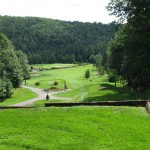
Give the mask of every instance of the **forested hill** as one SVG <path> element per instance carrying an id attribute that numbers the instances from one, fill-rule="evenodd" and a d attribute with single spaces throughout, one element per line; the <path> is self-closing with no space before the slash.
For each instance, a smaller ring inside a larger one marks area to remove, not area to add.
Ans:
<path id="1" fill-rule="evenodd" d="M 106 46 L 111 37 L 114 35 L 111 25 L 108 25 L 100 23 L 90 23 L 72 22 L 68 22 L 62 21 L 43 18 L 29 17 L 18 17 L 0 16 L 0 32 L 2 32 L 12 41 L 14 45 L 17 50 L 22 50 L 28 55 L 29 63 L 53 63 L 58 62 L 67 63 L 71 63 L 75 61 L 78 62 L 83 62 L 92 61 L 93 55 L 101 54 L 102 56 L 104 64 L 106 60 Z"/>

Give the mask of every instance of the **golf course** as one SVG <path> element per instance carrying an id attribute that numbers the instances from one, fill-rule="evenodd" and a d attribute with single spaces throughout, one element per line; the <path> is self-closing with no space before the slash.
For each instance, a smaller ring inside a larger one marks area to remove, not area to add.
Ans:
<path id="1" fill-rule="evenodd" d="M 46 100 L 46 98 L 29 105 L 30 106 L 35 106 L 38 108 L 11 109 L 7 110 L 1 110 L 0 113 L 1 120 L 0 133 L 0 149 L 8 150 L 21 149 L 34 149 L 49 150 L 56 149 L 60 150 L 62 149 L 66 150 L 83 149 L 81 150 L 118 149 L 124 150 L 127 149 L 133 149 L 137 150 L 150 148 L 150 133 L 148 128 L 150 123 L 150 117 L 145 108 L 141 107 L 76 107 L 66 108 L 68 107 L 57 108 L 53 107 L 49 108 L 44 107 L 45 102 L 85 102 L 112 101 L 114 100 L 119 101 L 129 99 L 135 99 L 136 97 L 135 93 L 117 83 L 117 87 L 115 87 L 114 83 L 109 83 L 106 74 L 102 76 L 98 74 L 95 67 L 91 64 L 82 65 L 82 66 L 77 65 L 59 64 L 48 65 L 42 64 L 44 65 L 32 65 L 33 70 L 31 72 L 31 79 L 27 80 L 27 86 L 37 88 L 41 90 L 46 89 L 50 89 L 49 93 L 54 93 L 55 99 Z M 35 98 L 39 95 L 26 88 L 15 89 L 12 98 L 7 99 L 3 102 L 0 103 L 1 106 L 8 106 L 28 100 Z M 85 80 L 85 72 L 88 68 L 90 71 L 90 77 Z M 55 81 L 59 82 L 55 88 L 51 89 L 50 88 Z M 64 85 L 65 80 L 68 89 L 66 91 L 62 92 Z M 38 85 L 34 84 L 37 82 L 41 83 Z M 57 95 L 55 93 L 57 89 Z"/>
<path id="2" fill-rule="evenodd" d="M 0 120 L 0 150 L 150 150 L 150 0 L 87 0 L 40 0 L 36 1 L 30 0 L 13 0 L 9 1 L 5 0 L 1 0 L 0 8 Z"/>
<path id="3" fill-rule="evenodd" d="M 108 82 L 108 79 L 107 74 L 101 75 L 99 75 L 95 67 L 91 64 L 76 65 L 74 64 L 43 64 L 38 65 L 31 65 L 33 69 L 31 72 L 31 79 L 27 80 L 26 83 L 27 86 L 37 88 L 42 90 L 40 91 L 49 89 L 51 90 L 48 92 L 53 93 L 53 95 L 58 98 L 56 99 L 52 99 L 51 97 L 46 101 L 46 91 L 44 99 L 42 99 L 33 104 L 32 106 L 44 106 L 44 102 L 89 102 L 110 101 L 133 100 L 135 100 L 137 95 L 128 88 L 124 87 L 118 82 L 116 88 L 114 83 L 112 83 Z M 1 106 L 7 106 L 11 105 L 27 100 L 34 98 L 38 95 L 30 90 L 25 88 L 21 88 L 21 89 L 14 90 L 14 93 L 12 97 L 0 103 Z M 90 76 L 89 79 L 85 78 L 85 72 L 88 68 L 90 72 Z M 50 89 L 52 85 L 55 81 L 58 84 L 53 88 L 55 89 Z M 64 82 L 65 82 L 67 86 L 67 90 L 65 92 L 64 89 Z M 38 81 L 39 85 L 35 85 Z M 55 94 L 56 90 L 58 94 Z"/>

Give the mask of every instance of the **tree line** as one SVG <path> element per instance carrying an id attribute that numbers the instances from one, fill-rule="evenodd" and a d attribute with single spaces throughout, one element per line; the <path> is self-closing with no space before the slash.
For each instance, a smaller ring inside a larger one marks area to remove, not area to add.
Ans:
<path id="1" fill-rule="evenodd" d="M 115 34 L 115 38 L 111 40 L 108 46 L 107 53 L 109 57 L 108 62 L 108 67 L 110 78 L 110 80 L 112 80 L 116 81 L 118 77 L 123 81 L 126 81 L 128 86 L 132 87 L 137 93 L 138 98 L 145 98 L 145 99 L 149 98 L 150 94 L 150 1 L 148 0 L 119 0 L 121 1 L 115 0 L 110 0 L 110 2 L 107 8 L 110 12 L 111 14 L 116 16 L 119 18 L 118 23 L 119 23 L 123 24 Z"/>
<path id="2" fill-rule="evenodd" d="M 86 62 L 93 62 L 94 55 L 101 55 L 103 59 L 103 63 L 106 63 L 107 59 L 106 58 L 106 50 L 108 41 L 114 36 L 114 32 L 110 24 L 94 23 L 70 22 L 63 21 L 43 18 L 31 17 L 20 17 L 0 16 L 0 31 L 6 34 L 9 39 L 13 42 L 16 49 L 20 49 L 28 55 L 29 63 L 33 64 L 42 63 L 54 63 L 58 62 L 63 63 Z"/>
<path id="3" fill-rule="evenodd" d="M 28 66 L 28 62 L 27 57 L 23 52 L 19 50 L 15 51 L 15 50 L 11 41 L 2 33 L 0 33 L 0 100 L 2 100 L 11 96 L 12 94 L 12 89 L 20 87 L 22 81 L 30 78 Z"/>

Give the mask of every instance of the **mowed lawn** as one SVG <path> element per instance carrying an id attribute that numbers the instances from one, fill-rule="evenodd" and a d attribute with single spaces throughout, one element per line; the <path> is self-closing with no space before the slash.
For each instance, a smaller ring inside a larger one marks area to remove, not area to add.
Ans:
<path id="1" fill-rule="evenodd" d="M 0 102 L 0 106 L 7 106 L 19 103 L 20 102 L 26 101 L 27 100 L 37 97 L 37 94 L 28 89 L 24 88 L 18 88 L 15 90 L 14 88 L 14 91 L 12 92 L 14 92 L 11 98 L 8 98 L 6 99 L 2 102 Z"/>
<path id="2" fill-rule="evenodd" d="M 150 148 L 150 115 L 146 112 L 145 108 L 119 107 L 73 107 L 71 108 L 48 108 L 26 109 L 0 110 L 0 149 L 5 150 L 21 150 L 25 149 L 40 150 L 149 150 Z"/>

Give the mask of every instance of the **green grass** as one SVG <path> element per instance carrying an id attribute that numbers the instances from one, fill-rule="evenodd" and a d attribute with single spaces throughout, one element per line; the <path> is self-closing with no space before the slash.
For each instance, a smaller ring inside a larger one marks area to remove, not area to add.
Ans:
<path id="1" fill-rule="evenodd" d="M 28 106 L 44 107 L 45 107 L 45 103 L 55 103 L 68 102 L 72 102 L 69 100 L 63 100 L 59 99 L 61 100 L 58 99 L 56 100 L 40 100 Z"/>
<path id="2" fill-rule="evenodd" d="M 120 87 L 116 87 L 113 85 L 109 83 L 102 83 L 101 85 L 100 83 L 100 87 L 101 88 L 97 89 L 100 93 L 100 95 L 97 91 L 93 91 L 88 93 L 88 95 L 86 99 L 84 101 L 88 102 L 99 101 L 113 101 L 128 100 L 135 100 L 136 98 L 136 97 L 135 93 L 131 91 L 127 88 L 126 87 L 122 88 Z M 90 88 L 93 88 L 91 86 L 87 87 L 89 88 L 89 92 L 90 91 Z"/>
<path id="3" fill-rule="evenodd" d="M 95 72 L 95 67 L 92 66 L 94 65 L 86 65 L 84 66 L 79 66 L 71 68 L 60 69 L 52 70 L 46 70 L 42 71 L 34 72 L 31 73 L 32 78 L 28 81 L 28 85 L 30 86 L 37 87 L 42 89 L 46 89 L 51 87 L 51 85 L 54 81 L 58 81 L 59 83 L 57 87 L 61 89 L 65 88 L 64 87 L 64 81 L 66 80 L 67 85 L 69 89 L 69 91 L 65 93 L 60 93 L 55 96 L 61 97 L 72 98 L 74 102 L 75 101 L 84 101 L 88 102 L 95 101 L 105 101 L 134 100 L 136 99 L 136 95 L 135 93 L 130 91 L 129 89 L 120 87 L 119 86 L 115 87 L 113 83 L 109 83 L 107 79 L 107 75 L 102 76 L 98 76 L 96 70 Z M 85 72 L 88 68 L 90 71 L 90 79 L 85 79 L 84 76 Z M 37 82 L 39 80 L 40 84 L 39 86 L 35 86 L 35 82 Z"/>
<path id="4" fill-rule="evenodd" d="M 2 102 L 0 102 L 0 106 L 7 106 L 15 104 L 23 101 L 31 99 L 37 97 L 37 94 L 32 92 L 31 90 L 24 88 L 19 88 L 15 90 L 14 91 L 14 92 L 11 98 L 6 99 Z"/>
<path id="5" fill-rule="evenodd" d="M 64 68 L 77 66 L 77 64 L 64 64 L 59 63 L 55 64 L 37 64 L 29 65 L 35 68 L 33 69 L 37 69 L 41 68 L 46 69 L 59 68 Z"/>
<path id="6" fill-rule="evenodd" d="M 1 122 L 0 123 L 0 149 L 5 150 L 20 150 L 24 149 L 45 150 L 97 150 L 146 150 L 150 149 L 150 132 L 149 128 L 150 122 L 150 117 L 144 108 L 117 107 L 73 107 L 71 108 L 47 108 L 29 109 L 1 110 L 0 113 Z"/>
<path id="7" fill-rule="evenodd" d="M 90 64 L 86 65 L 60 69 L 45 70 L 41 71 L 31 72 L 31 79 L 27 81 L 27 85 L 30 86 L 39 88 L 44 89 L 49 89 L 56 80 L 59 84 L 57 86 L 58 89 L 63 89 L 64 87 L 64 82 L 65 80 L 69 89 L 67 92 L 66 92 L 61 93 L 54 95 L 58 97 L 69 98 L 73 99 L 70 101 L 78 102 L 82 101 L 86 102 L 101 101 L 111 101 L 128 100 L 132 100 L 136 99 L 136 93 L 132 92 L 127 88 L 118 87 L 120 86 L 115 87 L 114 84 L 108 82 L 106 73 L 104 76 L 99 76 L 95 70 L 96 70 L 94 66 Z M 18 89 L 14 94 L 12 98 L 8 99 L 2 103 L 0 103 L 0 105 L 10 105 L 36 97 L 36 95 L 30 91 L 26 89 Z M 52 66 L 58 68 L 62 66 L 63 67 L 73 66 L 76 64 L 40 64 L 42 65 L 36 64 L 38 65 L 31 65 L 35 68 L 36 67 L 43 67 L 47 68 Z M 90 78 L 85 80 L 84 76 L 85 72 L 88 68 L 90 71 Z M 35 86 L 35 84 L 38 80 L 41 84 L 39 86 Z M 41 104 L 39 105 L 45 105 L 40 102 Z"/>
<path id="8" fill-rule="evenodd" d="M 32 78 L 28 82 L 29 86 L 37 87 L 42 89 L 46 88 L 50 88 L 51 84 L 55 81 L 59 82 L 58 88 L 62 89 L 64 85 L 64 81 L 66 80 L 69 91 L 65 93 L 61 93 L 54 95 L 60 97 L 73 98 L 70 100 L 60 100 L 62 99 L 54 100 L 42 100 L 35 103 L 31 106 L 40 106 L 39 108 L 33 109 L 20 109 L 0 110 L 0 116 L 1 120 L 0 125 L 0 149 L 5 150 L 24 150 L 28 149 L 39 150 L 101 150 L 133 150 L 150 149 L 150 133 L 149 129 L 150 121 L 150 117 L 145 108 L 123 107 L 88 107 L 54 108 L 56 107 L 47 108 L 43 107 L 45 102 L 58 102 L 87 101 L 85 102 L 94 101 L 131 100 L 136 98 L 136 95 L 127 88 L 123 88 L 119 86 L 115 87 L 114 84 L 107 81 L 107 75 L 102 76 L 98 76 L 93 65 L 86 65 L 84 66 L 79 66 L 70 68 L 46 70 L 34 72 L 31 73 Z M 0 105 L 10 105 L 36 97 L 36 94 L 27 89 L 17 89 L 12 98 L 8 99 L 2 103 Z M 85 79 L 84 74 L 87 69 L 89 69 L 91 74 L 90 79 Z M 33 67 L 43 67 L 47 68 L 52 65 L 39 66 L 41 65 L 33 65 Z M 40 81 L 40 86 L 35 86 L 35 82 Z M 60 64 L 54 64 L 54 67 L 59 67 Z"/>
<path id="9" fill-rule="evenodd" d="M 69 87 L 69 88 L 73 88 L 79 86 L 75 84 L 77 83 L 75 82 L 79 83 L 79 79 L 80 80 L 84 77 L 84 73 L 87 67 L 90 67 L 92 70 L 92 65 L 88 65 L 90 66 L 82 66 L 71 68 L 51 70 L 46 70 L 42 71 L 34 72 L 31 73 L 32 79 L 28 81 L 28 84 L 32 86 L 35 86 L 35 82 L 38 81 L 40 81 L 41 85 L 40 84 L 39 88 L 44 88 L 48 87 L 47 88 L 51 86 L 51 83 L 55 81 L 56 80 L 62 80 L 62 81 L 66 80 Z M 63 84 L 61 82 L 58 86 L 62 88 L 63 88 Z"/>

